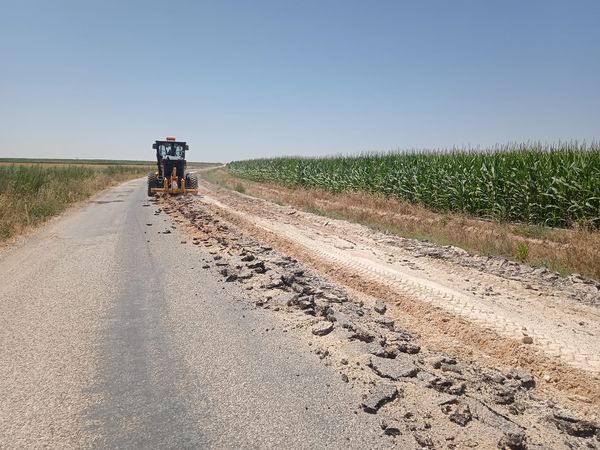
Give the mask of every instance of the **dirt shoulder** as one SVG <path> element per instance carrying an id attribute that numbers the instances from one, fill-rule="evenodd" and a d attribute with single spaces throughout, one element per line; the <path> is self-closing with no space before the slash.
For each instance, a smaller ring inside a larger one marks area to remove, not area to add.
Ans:
<path id="1" fill-rule="evenodd" d="M 442 245 L 455 245 L 474 254 L 500 256 L 539 268 L 546 268 L 558 272 L 564 277 L 579 273 L 600 281 L 600 253 L 596 251 L 600 244 L 600 232 L 582 228 L 562 229 L 520 224 L 496 223 L 453 213 L 440 213 L 400 200 L 367 193 L 353 192 L 338 194 L 316 189 L 291 188 L 275 183 L 259 183 L 234 177 L 224 169 L 203 172 L 202 177 L 213 183 L 279 204 L 288 205 L 304 211 L 365 225 L 373 229 L 412 239 L 425 240 Z"/>
<path id="2" fill-rule="evenodd" d="M 520 318 L 507 315 L 514 304 L 504 302 L 506 286 L 497 280 L 503 276 L 433 255 L 430 249 L 405 248 L 392 238 L 343 221 L 333 221 L 207 185 L 199 197 L 165 199 L 164 208 L 189 234 L 193 244 L 209 248 L 214 259 L 202 267 L 214 271 L 227 281 L 245 284 L 252 307 L 269 309 L 292 327 L 304 332 L 306 344 L 355 388 L 364 390 L 363 412 L 381 414 L 384 434 L 411 434 L 419 446 L 458 448 L 473 446 L 510 448 L 581 447 L 597 444 L 598 375 L 546 354 L 537 328 L 501 331 L 489 320 L 478 320 L 470 313 L 480 305 L 501 305 L 490 312 L 505 322 Z M 565 294 L 559 301 L 569 301 L 569 308 L 596 308 Z M 477 288 L 463 299 L 464 270 Z M 486 295 L 489 281 L 495 281 L 494 295 Z M 525 334 L 535 343 L 523 344 Z M 470 305 L 449 308 L 468 300 Z M 445 269 L 451 274 L 442 278 Z"/>

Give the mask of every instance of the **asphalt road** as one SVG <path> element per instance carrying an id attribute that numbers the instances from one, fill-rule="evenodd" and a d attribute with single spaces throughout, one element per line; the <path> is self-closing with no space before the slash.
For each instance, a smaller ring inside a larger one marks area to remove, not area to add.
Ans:
<path id="1" fill-rule="evenodd" d="M 201 268 L 201 249 L 181 243 L 182 238 L 175 229 L 171 234 L 159 233 L 171 227 L 164 215 L 154 216 L 154 207 L 145 207 L 144 183 L 138 180 L 113 188 L 0 253 L 0 448 L 373 448 L 390 446 L 390 438 L 382 437 L 377 417 L 357 412 L 361 394 L 342 381 L 339 375 L 320 362 L 293 332 L 283 332 L 282 324 L 266 311 L 248 310 L 238 287 L 223 283 Z"/>

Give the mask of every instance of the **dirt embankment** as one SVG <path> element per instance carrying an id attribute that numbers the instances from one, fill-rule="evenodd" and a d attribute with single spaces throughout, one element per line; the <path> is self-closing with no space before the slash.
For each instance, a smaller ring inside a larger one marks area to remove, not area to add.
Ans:
<path id="1" fill-rule="evenodd" d="M 303 332 L 307 343 L 324 362 L 337 370 L 354 388 L 364 390 L 363 412 L 381 414 L 382 432 L 389 435 L 412 434 L 417 445 L 428 447 L 460 448 L 476 446 L 510 448 L 587 447 L 599 444 L 597 408 L 600 403 L 600 386 L 597 347 L 599 337 L 598 284 L 574 277 L 566 281 L 549 273 L 493 258 L 475 258 L 455 248 L 446 248 L 376 233 L 363 227 L 308 214 L 210 186 L 197 199 L 172 198 L 159 203 L 189 233 L 193 244 L 208 247 L 213 258 L 202 267 L 215 271 L 227 281 L 245 284 L 253 307 L 269 309 Z"/>

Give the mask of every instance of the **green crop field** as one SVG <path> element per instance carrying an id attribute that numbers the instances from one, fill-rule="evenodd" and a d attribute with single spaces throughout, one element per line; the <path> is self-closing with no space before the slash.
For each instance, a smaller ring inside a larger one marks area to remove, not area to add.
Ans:
<path id="1" fill-rule="evenodd" d="M 122 160 L 87 159 L 64 159 L 42 158 L 0 158 L 0 163 L 11 164 L 50 164 L 73 165 L 148 165 L 156 162 L 150 161 Z"/>
<path id="2" fill-rule="evenodd" d="M 452 211 L 492 220 L 537 224 L 564 227 L 577 223 L 598 228 L 600 224 L 600 146 L 596 144 L 563 143 L 556 145 L 526 144 L 513 145 L 478 151 L 453 150 L 449 151 L 394 152 L 386 154 L 368 154 L 346 157 L 310 158 L 288 157 L 230 162 L 227 166 L 232 175 L 260 182 L 278 182 L 290 186 L 326 189 L 333 192 L 362 191 L 406 200 L 440 212 Z"/>
<path id="3" fill-rule="evenodd" d="M 94 159 L 62 159 L 40 158 L 0 158 L 0 165 L 41 165 L 90 166 L 103 166 L 114 165 L 141 166 L 156 165 L 156 160 L 150 161 L 128 160 L 116 160 Z M 188 161 L 188 166 L 195 168 L 202 168 L 222 165 L 219 163 L 194 162 Z"/>

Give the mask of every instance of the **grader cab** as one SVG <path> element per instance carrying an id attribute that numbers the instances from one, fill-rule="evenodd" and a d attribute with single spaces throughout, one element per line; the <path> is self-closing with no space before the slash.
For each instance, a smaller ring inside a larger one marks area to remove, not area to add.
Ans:
<path id="1" fill-rule="evenodd" d="M 157 140 L 152 147 L 156 152 L 157 164 L 157 171 L 148 174 L 148 196 L 152 196 L 156 193 L 180 194 L 185 193 L 197 193 L 198 187 L 198 181 L 196 175 L 187 173 L 187 162 L 185 158 L 185 152 L 190 149 L 186 142 L 177 141 L 175 137 L 167 137 L 166 140 Z"/>

